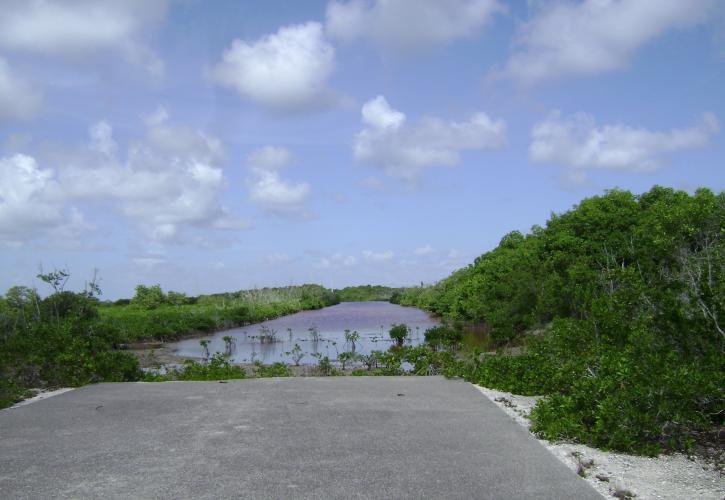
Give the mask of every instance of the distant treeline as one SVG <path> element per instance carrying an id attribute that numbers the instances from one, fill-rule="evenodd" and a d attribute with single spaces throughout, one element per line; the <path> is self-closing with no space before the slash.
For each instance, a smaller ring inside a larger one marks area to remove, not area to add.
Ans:
<path id="1" fill-rule="evenodd" d="M 390 301 L 394 294 L 398 294 L 404 289 L 377 285 L 364 285 L 360 286 L 353 286 L 333 291 L 341 302 L 366 301 Z"/>
<path id="2" fill-rule="evenodd" d="M 165 294 L 159 285 L 149 286 L 138 285 L 133 299 L 102 305 L 99 310 L 100 316 L 107 325 L 117 331 L 121 342 L 150 339 L 159 340 L 174 340 L 188 334 L 221 330 L 263 321 L 304 310 L 312 310 L 339 303 L 339 299 L 335 293 L 319 285 L 306 285 L 245 290 L 234 292 L 188 297 L 181 293 L 170 291 Z"/>
<path id="3" fill-rule="evenodd" d="M 547 438 L 571 437 L 605 448 L 654 452 L 662 448 L 687 448 L 697 439 L 722 428 L 725 403 L 725 194 L 699 188 L 694 195 L 657 186 L 641 196 L 617 189 L 585 200 L 566 213 L 552 215 L 545 227 L 534 226 L 530 233 L 510 232 L 497 247 L 434 286 L 406 289 L 393 300 L 400 304 L 421 307 L 447 318 L 485 324 L 493 346 L 523 345 L 523 354 L 474 357 L 458 366 L 458 372 L 475 382 L 522 394 L 549 394 L 534 410 L 534 430 Z"/>

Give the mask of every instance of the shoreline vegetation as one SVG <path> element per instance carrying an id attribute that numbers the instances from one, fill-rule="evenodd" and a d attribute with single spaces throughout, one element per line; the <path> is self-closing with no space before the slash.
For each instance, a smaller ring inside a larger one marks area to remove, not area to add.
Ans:
<path id="1" fill-rule="evenodd" d="M 29 287 L 11 287 L 0 300 L 0 408 L 22 399 L 30 388 L 72 386 L 104 381 L 220 380 L 253 376 L 330 375 L 397 375 L 404 374 L 457 376 L 484 386 L 519 394 L 543 396 L 531 412 L 532 431 L 545 439 L 567 439 L 601 448 L 650 455 L 673 450 L 691 451 L 706 448 L 722 454 L 725 407 L 725 301 L 724 194 L 701 189 L 692 194 L 657 186 L 641 196 L 617 189 L 585 200 L 565 213 L 552 215 L 545 227 L 534 226 L 527 235 L 515 231 L 504 236 L 497 247 L 435 285 L 409 288 L 362 286 L 333 291 L 316 285 L 251 290 L 195 297 L 140 284 L 132 299 L 101 303 L 94 280 L 82 292 L 66 292 L 67 271 L 57 271 L 37 276 L 53 290 L 45 299 Z M 424 309 L 443 319 L 445 324 L 426 331 L 424 346 L 405 346 L 406 325 L 396 325 L 390 330 L 391 348 L 365 357 L 348 352 L 333 360 L 321 356 L 314 367 L 303 370 L 291 363 L 232 365 L 223 353 L 209 353 L 202 362 L 187 360 L 180 366 L 143 373 L 137 358 L 124 348 L 142 341 L 164 342 L 262 321 L 303 310 L 317 309 L 344 301 L 381 300 Z M 466 340 L 474 335 L 477 346 Z"/>

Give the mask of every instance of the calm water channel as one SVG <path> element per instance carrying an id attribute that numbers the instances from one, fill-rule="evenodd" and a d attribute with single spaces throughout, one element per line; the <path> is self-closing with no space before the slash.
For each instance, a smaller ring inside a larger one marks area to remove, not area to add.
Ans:
<path id="1" fill-rule="evenodd" d="M 346 344 L 344 331 L 348 329 L 360 333 L 360 340 L 356 343 L 355 352 L 365 355 L 373 350 L 386 350 L 391 344 L 388 335 L 388 330 L 392 324 L 406 323 L 411 329 L 410 345 L 416 345 L 423 342 L 425 330 L 439 323 L 420 309 L 399 306 L 385 302 L 348 302 L 318 310 L 302 312 L 253 325 L 219 332 L 209 336 L 181 341 L 173 345 L 178 355 L 201 358 L 202 352 L 199 340 L 208 339 L 210 353 L 225 351 L 224 335 L 234 338 L 235 347 L 232 352 L 232 361 L 238 363 L 248 363 L 258 360 L 266 364 L 280 361 L 292 364 L 292 359 L 284 353 L 291 351 L 294 345 L 298 343 L 304 354 L 300 364 L 314 364 L 318 360 L 311 355 L 316 352 L 335 361 L 338 353 L 351 350 L 351 346 Z M 259 337 L 264 327 L 276 332 L 276 342 L 261 342 Z"/>

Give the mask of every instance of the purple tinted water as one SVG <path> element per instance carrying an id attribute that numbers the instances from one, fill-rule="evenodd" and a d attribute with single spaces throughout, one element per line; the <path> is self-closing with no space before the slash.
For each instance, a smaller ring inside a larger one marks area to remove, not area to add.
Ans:
<path id="1" fill-rule="evenodd" d="M 347 302 L 319 310 L 302 312 L 253 325 L 219 332 L 205 337 L 183 340 L 172 345 L 180 356 L 196 358 L 203 356 L 199 340 L 208 340 L 210 353 L 226 351 L 223 337 L 228 336 L 234 339 L 235 347 L 230 358 L 237 363 L 247 363 L 257 360 L 267 364 L 279 361 L 289 363 L 293 362 L 290 356 L 284 353 L 291 351 L 295 344 L 299 345 L 304 354 L 300 364 L 312 364 L 318 361 L 311 355 L 316 352 L 335 361 L 337 354 L 353 349 L 345 340 L 344 330 L 357 331 L 361 338 L 356 342 L 355 353 L 366 354 L 373 350 L 386 350 L 391 344 L 387 333 L 391 325 L 405 323 L 411 328 L 410 346 L 422 343 L 425 330 L 439 323 L 420 309 L 401 306 L 384 302 Z M 263 326 L 276 332 L 276 342 L 262 343 L 259 338 Z M 319 337 L 316 342 L 311 328 L 315 329 Z"/>

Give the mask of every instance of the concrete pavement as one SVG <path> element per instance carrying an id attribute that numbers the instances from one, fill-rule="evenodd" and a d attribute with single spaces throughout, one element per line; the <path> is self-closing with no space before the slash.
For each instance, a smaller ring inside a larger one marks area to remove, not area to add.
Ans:
<path id="1" fill-rule="evenodd" d="M 236 381 L 103 384 L 88 386 L 26 406 L 0 411 L 0 498 L 24 498 L 370 498 L 602 499 L 588 484 L 571 472 L 523 429 L 467 382 L 436 377 L 332 377 L 316 378 L 258 379 Z"/>

